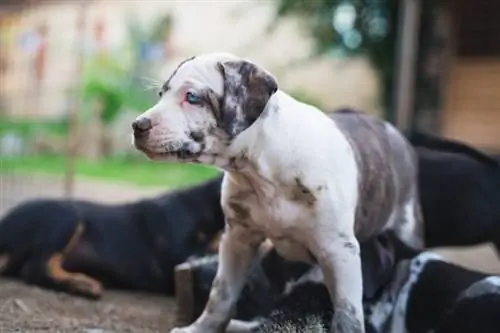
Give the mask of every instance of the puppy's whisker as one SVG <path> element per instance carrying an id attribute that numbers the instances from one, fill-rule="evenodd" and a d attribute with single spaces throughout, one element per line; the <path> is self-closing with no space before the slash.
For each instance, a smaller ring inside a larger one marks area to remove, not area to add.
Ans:
<path id="1" fill-rule="evenodd" d="M 161 88 L 162 84 L 162 82 L 156 79 L 145 77 L 141 77 L 141 80 L 143 80 L 143 89 L 146 90 L 156 90 Z"/>

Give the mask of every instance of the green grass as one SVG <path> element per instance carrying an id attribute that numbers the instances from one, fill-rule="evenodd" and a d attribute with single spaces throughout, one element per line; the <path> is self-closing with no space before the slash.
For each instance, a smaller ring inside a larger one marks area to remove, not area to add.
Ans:
<path id="1" fill-rule="evenodd" d="M 24 137 L 35 134 L 41 131 L 55 134 L 62 135 L 66 134 L 68 129 L 67 122 L 65 119 L 55 119 L 40 121 L 41 120 L 22 119 L 18 119 L 6 117 L 0 117 L 0 134 L 4 132 L 8 132 L 15 133 L 19 135 Z"/>
<path id="2" fill-rule="evenodd" d="M 135 185 L 146 186 L 153 186 L 173 188 L 195 184 L 212 177 L 216 175 L 218 171 L 217 169 L 199 165 L 183 164 L 176 164 L 153 162 L 145 159 L 142 161 L 115 158 L 103 160 L 102 162 L 93 162 L 81 159 L 77 161 L 76 176 L 89 177 L 106 181 L 127 182 Z M 55 156 L 24 156 L 20 157 L 0 157 L 0 172 L 33 173 L 42 173 L 60 175 L 65 173 L 67 161 L 65 157 Z"/>

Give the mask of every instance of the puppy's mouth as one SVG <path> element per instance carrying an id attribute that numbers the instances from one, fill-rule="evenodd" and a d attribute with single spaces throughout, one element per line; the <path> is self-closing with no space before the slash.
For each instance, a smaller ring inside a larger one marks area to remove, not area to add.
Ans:
<path id="1" fill-rule="evenodd" d="M 148 158 L 152 160 L 163 161 L 180 161 L 178 160 L 187 161 L 196 160 L 203 152 L 203 148 L 200 144 L 196 143 L 183 143 L 175 147 L 162 148 L 158 148 L 152 149 L 137 142 L 135 142 L 135 147 L 139 150 L 143 152 Z"/>

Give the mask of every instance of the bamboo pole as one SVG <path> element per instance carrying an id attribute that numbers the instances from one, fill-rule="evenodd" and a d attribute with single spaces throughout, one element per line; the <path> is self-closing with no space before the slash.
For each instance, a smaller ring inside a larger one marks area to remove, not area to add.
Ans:
<path id="1" fill-rule="evenodd" d="M 82 107 L 81 82 L 84 60 L 84 43 L 86 19 L 87 0 L 80 0 L 79 5 L 79 10 L 77 22 L 78 48 L 77 61 L 75 75 L 75 81 L 73 95 L 72 97 L 73 101 L 70 111 L 68 124 L 69 126 L 69 137 L 67 149 L 67 161 L 64 185 L 64 193 L 66 197 L 71 198 L 74 193 L 74 183 L 76 164 L 79 148 L 79 142 L 78 114 Z"/>

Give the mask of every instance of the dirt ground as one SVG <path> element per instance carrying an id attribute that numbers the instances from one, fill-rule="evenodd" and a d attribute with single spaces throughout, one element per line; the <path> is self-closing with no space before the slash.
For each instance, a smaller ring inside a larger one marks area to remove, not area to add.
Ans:
<path id="1" fill-rule="evenodd" d="M 91 301 L 22 284 L 16 281 L 0 279 L 0 333 L 27 333 L 44 332 L 57 333 L 61 332 L 104 333 L 139 333 L 168 332 L 175 320 L 175 299 L 153 295 L 113 291 L 106 291 L 101 301 Z M 19 176 L 0 174 L 0 217 L 10 208 L 21 201 L 35 197 L 62 197 L 62 178 L 43 176 Z M 156 194 L 166 189 L 146 189 L 118 184 L 110 184 L 80 179 L 76 182 L 75 197 L 95 200 L 101 202 L 119 202 L 132 200 Z M 500 261 L 490 246 L 480 246 L 466 249 L 442 249 L 437 251 L 452 261 L 474 269 L 500 274 Z"/>
<path id="2" fill-rule="evenodd" d="M 66 294 L 43 290 L 37 287 L 25 285 L 16 281 L 1 279 L 0 284 L 0 333 L 33 333 L 37 332 L 58 333 L 74 332 L 89 333 L 146 333 L 167 332 L 174 325 L 175 303 L 173 299 L 154 295 L 107 291 L 102 299 L 98 301 L 93 301 L 71 296 Z"/>

